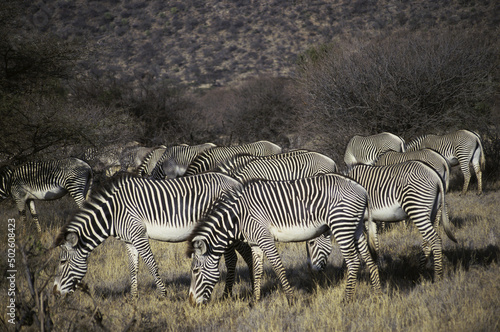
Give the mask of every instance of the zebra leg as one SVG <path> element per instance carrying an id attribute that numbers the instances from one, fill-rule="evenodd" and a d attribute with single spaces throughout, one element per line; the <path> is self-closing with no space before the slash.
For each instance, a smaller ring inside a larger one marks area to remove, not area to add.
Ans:
<path id="1" fill-rule="evenodd" d="M 362 258 L 368 266 L 370 275 L 370 280 L 373 288 L 376 293 L 381 294 L 381 287 L 379 273 L 377 265 L 369 251 L 366 238 L 364 234 L 361 234 L 360 238 L 356 242 L 357 249 Z"/>
<path id="2" fill-rule="evenodd" d="M 356 286 L 357 276 L 359 270 L 360 264 L 360 259 L 355 249 L 354 242 L 353 240 L 347 242 L 342 242 L 336 239 L 340 246 L 341 251 L 348 269 L 347 282 L 343 302 L 350 302 L 353 298 Z"/>
<path id="3" fill-rule="evenodd" d="M 129 261 L 129 265 L 131 284 L 131 293 L 132 297 L 137 297 L 138 295 L 138 285 L 137 281 L 138 265 L 139 261 L 138 260 L 138 251 L 134 246 L 134 245 L 130 243 L 126 243 L 127 252 Z"/>
<path id="4" fill-rule="evenodd" d="M 252 251 L 250 247 L 247 243 L 240 241 L 235 244 L 235 248 L 242 257 L 246 263 L 249 269 L 249 271 L 251 282 L 252 288 L 252 292 L 254 291 L 253 286 L 254 288 L 254 279 L 253 266 Z"/>
<path id="5" fill-rule="evenodd" d="M 422 247 L 424 251 L 423 255 L 420 260 L 420 267 L 425 266 L 427 259 L 430 255 L 430 252 L 432 252 L 434 256 L 434 274 L 437 279 L 441 279 L 443 275 L 442 256 L 442 243 L 441 239 L 429 219 L 425 219 L 427 220 L 415 222 L 415 224 L 419 230 L 423 237 L 423 242 Z"/>
<path id="6" fill-rule="evenodd" d="M 253 264 L 253 280 L 254 286 L 253 284 L 254 296 L 254 302 L 256 302 L 260 299 L 261 295 L 261 282 L 263 271 L 263 252 L 261 248 L 254 244 L 251 248 Z"/>
<path id="7" fill-rule="evenodd" d="M 428 242 L 429 241 L 424 240 L 422 244 L 422 248 L 423 252 L 422 252 L 419 264 L 419 269 L 421 274 L 423 273 L 427 264 L 427 263 L 429 260 L 430 255 L 432 251 L 431 247 Z"/>
<path id="8" fill-rule="evenodd" d="M 31 214 L 34 222 L 36 226 L 38 233 L 41 233 L 41 229 L 38 218 L 37 212 L 36 212 L 34 200 L 29 200 L 28 202 Z M 21 217 L 27 222 L 26 211 L 24 208 L 21 212 Z"/>
<path id="9" fill-rule="evenodd" d="M 156 263 L 147 238 L 145 237 L 140 237 L 132 242 L 132 243 L 141 256 L 144 262 L 148 267 L 151 274 L 154 277 L 158 292 L 161 297 L 166 297 L 166 290 L 164 284 L 159 275 L 157 263 Z"/>
<path id="10" fill-rule="evenodd" d="M 236 266 L 238 258 L 235 252 L 234 246 L 230 246 L 224 254 L 226 267 L 227 271 L 225 289 L 224 288 L 223 299 L 231 296 L 234 283 L 235 279 L 236 270 Z"/>
<path id="11" fill-rule="evenodd" d="M 272 266 L 274 271 L 278 277 L 278 278 L 287 297 L 289 304 L 293 304 L 293 296 L 292 289 L 286 277 L 286 272 L 283 265 L 281 260 L 277 249 L 272 239 L 267 241 L 263 241 L 258 245 L 262 248 L 264 248 L 264 252 L 267 258 L 270 262 Z"/>
<path id="12" fill-rule="evenodd" d="M 429 243 L 430 246 L 433 253 L 434 259 L 434 269 L 435 277 L 438 279 L 442 279 L 443 275 L 443 269 L 442 248 L 442 243 L 441 239 L 437 233 L 436 232 L 433 238 Z"/>
<path id="13" fill-rule="evenodd" d="M 460 160 L 460 167 L 464 177 L 464 182 L 462 191 L 461 195 L 466 195 L 468 188 L 471 176 L 469 163 L 468 160 Z"/>
<path id="14" fill-rule="evenodd" d="M 478 195 L 482 195 L 482 173 L 480 163 L 480 149 L 477 149 L 473 156 L 471 161 L 476 175 L 478 186 Z"/>
<path id="15" fill-rule="evenodd" d="M 242 242 L 238 242 L 224 253 L 225 257 L 226 266 L 227 270 L 226 283 L 225 289 L 223 295 L 224 298 L 231 296 L 236 274 L 237 256 L 235 252 L 235 249 L 240 253 L 249 268 L 250 276 L 252 283 L 252 288 L 254 286 L 252 252 L 250 247 L 246 243 Z"/>

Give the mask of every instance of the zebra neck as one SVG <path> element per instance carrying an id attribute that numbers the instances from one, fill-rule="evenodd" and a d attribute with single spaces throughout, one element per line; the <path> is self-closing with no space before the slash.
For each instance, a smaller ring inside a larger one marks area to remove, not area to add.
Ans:
<path id="1" fill-rule="evenodd" d="M 97 221 L 94 215 L 88 215 L 84 217 L 77 218 L 67 226 L 67 232 L 74 232 L 78 234 L 79 241 L 78 242 L 81 249 L 87 253 L 91 252 L 95 248 L 105 241 L 109 236 L 112 236 L 112 228 L 107 221 L 100 218 Z"/>
<path id="2" fill-rule="evenodd" d="M 206 222 L 206 237 L 211 244 L 213 251 L 223 253 L 225 249 L 236 241 L 244 241 L 243 235 L 240 230 L 239 221 L 239 213 L 235 203 L 231 201 L 231 206 L 225 206 L 225 208 L 219 210 L 218 213 L 212 214 Z"/>

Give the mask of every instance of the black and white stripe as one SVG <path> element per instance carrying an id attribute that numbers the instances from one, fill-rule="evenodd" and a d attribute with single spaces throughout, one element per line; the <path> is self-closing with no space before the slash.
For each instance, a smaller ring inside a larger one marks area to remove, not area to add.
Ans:
<path id="1" fill-rule="evenodd" d="M 163 145 L 161 145 L 152 149 L 152 151 L 148 153 L 137 170 L 137 175 L 141 177 L 150 177 L 153 170 L 156 166 L 158 161 L 163 155 L 167 149 L 167 147 Z"/>
<path id="2" fill-rule="evenodd" d="M 232 177 L 243 183 L 258 179 L 279 181 L 282 180 L 293 180 L 323 174 L 337 172 L 337 164 L 331 159 L 323 154 L 302 150 L 267 156 L 260 156 L 238 155 L 219 166 L 216 170 Z"/>
<path id="3" fill-rule="evenodd" d="M 230 158 L 239 154 L 248 154 L 258 156 L 264 156 L 281 153 L 281 147 L 273 143 L 266 141 L 259 141 L 257 142 L 241 145 L 225 147 L 215 147 L 199 154 L 188 167 L 184 175 L 193 175 L 215 170 L 221 163 Z"/>
<path id="4" fill-rule="evenodd" d="M 348 268 L 348 279 L 344 299 L 349 300 L 353 297 L 357 273 L 360 266 L 360 255 L 366 261 L 374 288 L 380 290 L 380 283 L 377 267 L 372 256 L 376 251 L 376 230 L 370 217 L 369 235 L 370 253 L 363 230 L 365 212 L 369 214 L 369 199 L 366 190 L 354 181 L 340 175 L 329 174 L 292 181 L 265 181 L 261 180 L 248 183 L 237 195 L 231 195 L 218 201 L 202 222 L 198 223 L 191 236 L 189 251 L 193 258 L 190 292 L 190 301 L 193 305 L 207 302 L 219 275 L 218 267 L 221 255 L 231 245 L 240 241 L 247 242 L 251 247 L 253 259 L 254 291 L 255 300 L 260 299 L 260 285 L 262 274 L 262 262 L 264 253 L 271 263 L 288 297 L 292 297 L 292 290 L 285 275 L 285 271 L 274 242 L 299 242 L 315 238 L 330 230 L 340 247 Z"/>
<path id="5" fill-rule="evenodd" d="M 15 201 L 22 220 L 26 222 L 26 204 L 29 204 L 30 211 L 38 231 L 42 232 L 35 207 L 34 200 L 50 200 L 60 198 L 68 193 L 75 201 L 80 208 L 83 205 L 91 189 L 93 178 L 93 174 L 90 166 L 85 162 L 79 159 L 73 158 L 65 159 L 54 161 L 30 162 L 16 168 L 5 166 L 0 169 L 0 198 L 2 200 L 11 196 Z"/>
<path id="6" fill-rule="evenodd" d="M 280 181 L 285 180 L 294 180 L 324 174 L 337 172 L 337 165 L 332 159 L 322 154 L 305 150 L 298 150 L 291 152 L 267 156 L 261 156 L 239 155 L 229 159 L 219 166 L 216 170 L 228 175 L 243 183 L 259 179 Z M 326 259 L 332 250 L 331 241 L 331 234 L 325 234 L 306 242 L 307 262 L 310 269 L 314 271 L 322 271 L 326 264 Z M 316 241 L 320 241 L 322 245 L 310 245 Z"/>
<path id="7" fill-rule="evenodd" d="M 348 169 L 358 164 L 373 165 L 374 161 L 383 153 L 390 150 L 394 151 L 403 152 L 405 151 L 405 143 L 403 138 L 388 132 L 384 132 L 379 134 L 364 137 L 357 135 L 351 138 L 347 145 L 344 157 L 344 161 Z"/>
<path id="8" fill-rule="evenodd" d="M 374 164 L 374 166 L 380 166 L 391 165 L 411 160 L 416 160 L 421 161 L 432 167 L 443 179 L 445 183 L 445 190 L 447 191 L 449 187 L 449 181 L 450 173 L 449 162 L 439 153 L 430 149 L 426 148 L 421 150 L 401 152 L 389 151 L 381 155 Z"/>
<path id="9" fill-rule="evenodd" d="M 376 166 L 358 165 L 346 174 L 362 185 L 369 193 L 372 204 L 372 214 L 374 221 L 397 222 L 409 217 L 413 222 L 422 235 L 424 255 L 421 257 L 420 266 L 424 266 L 432 250 L 434 256 L 434 273 L 439 278 L 443 276 L 442 261 L 442 241 L 434 226 L 433 221 L 441 218 L 444 229 L 447 235 L 452 241 L 456 242 L 446 210 L 444 182 L 434 169 L 419 161 L 410 161 L 399 164 L 386 166 Z"/>
<path id="10" fill-rule="evenodd" d="M 170 242 L 180 242 L 186 240 L 196 224 L 210 207 L 215 200 L 224 194 L 242 187 L 239 182 L 223 174 L 207 173 L 199 175 L 167 180 L 153 180 L 130 177 L 117 178 L 110 186 L 92 197 L 91 201 L 78 212 L 61 231 L 55 242 L 55 246 L 61 246 L 60 263 L 54 286 L 54 293 L 64 294 L 74 291 L 74 287 L 81 281 L 87 271 L 87 258 L 91 251 L 110 236 L 120 239 L 126 243 L 131 277 L 131 294 L 137 297 L 137 280 L 138 256 L 140 255 L 154 278 L 160 295 L 165 295 L 165 287 L 158 273 L 158 268 L 149 244 L 149 239 Z M 225 286 L 229 294 L 232 284 Z M 234 267 L 228 267 L 228 272 L 231 268 L 234 272 Z"/>
<path id="11" fill-rule="evenodd" d="M 216 147 L 216 145 L 212 143 L 205 143 L 199 145 L 191 146 L 183 145 L 175 146 L 167 148 L 161 157 L 160 157 L 151 173 L 150 178 L 155 179 L 175 178 L 181 176 L 183 176 L 190 163 L 201 153 L 209 149 Z"/>
<path id="12" fill-rule="evenodd" d="M 466 130 L 459 130 L 452 133 L 444 135 L 424 135 L 416 138 L 407 144 L 407 151 L 414 151 L 429 148 L 438 152 L 447 159 L 451 166 L 459 165 L 464 177 L 464 182 L 462 194 L 466 194 L 471 177 L 470 164 L 472 164 L 477 178 L 478 186 L 478 194 L 482 194 L 482 172 L 485 166 L 485 156 L 480 136 L 474 132 Z"/>

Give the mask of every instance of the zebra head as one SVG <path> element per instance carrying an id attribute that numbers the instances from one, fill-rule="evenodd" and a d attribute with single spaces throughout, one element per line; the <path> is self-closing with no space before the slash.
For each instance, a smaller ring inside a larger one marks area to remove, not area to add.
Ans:
<path id="1" fill-rule="evenodd" d="M 307 256 L 307 261 L 310 271 L 317 272 L 322 272 L 326 266 L 328 257 L 332 250 L 331 236 L 331 232 L 320 235 L 319 237 L 310 240 L 306 242 Z"/>
<path id="2" fill-rule="evenodd" d="M 9 197 L 10 197 L 10 190 L 13 172 L 14 172 L 12 168 L 10 166 L 6 165 L 7 166 L 2 166 L 0 169 L 0 201 L 1 201 Z"/>
<path id="3" fill-rule="evenodd" d="M 54 284 L 53 292 L 57 296 L 73 293 L 78 285 L 79 285 L 87 270 L 87 255 L 82 254 L 81 250 L 77 249 L 78 239 L 78 235 L 73 232 L 67 232 L 62 241 L 56 241 L 56 245 L 60 246 L 61 250 L 58 269 Z M 62 244 L 57 243 L 62 242 Z"/>
<path id="4" fill-rule="evenodd" d="M 191 241 L 192 251 L 191 255 L 193 259 L 191 269 L 191 283 L 189 291 L 189 302 L 194 306 L 204 304 L 208 302 L 215 285 L 220 279 L 219 263 L 221 255 L 208 248 L 209 244 L 199 236 L 197 236 Z"/>

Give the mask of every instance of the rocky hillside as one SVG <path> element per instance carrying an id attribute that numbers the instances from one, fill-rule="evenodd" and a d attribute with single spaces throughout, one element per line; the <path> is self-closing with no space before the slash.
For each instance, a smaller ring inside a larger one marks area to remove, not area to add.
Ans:
<path id="1" fill-rule="evenodd" d="M 464 29 L 479 26 L 485 29 L 497 29 L 500 24 L 500 2 L 484 0 L 421 0 L 417 1 L 397 0 L 294 0 L 268 0 L 264 1 L 248 0 L 192 0 L 176 1 L 154 0 L 150 1 L 120 0 L 44 0 L 34 2 L 28 1 L 26 23 L 39 30 L 53 33 L 65 40 L 88 38 L 91 56 L 82 63 L 86 70 L 97 76 L 108 75 L 129 81 L 151 80 L 166 80 L 195 85 L 225 85 L 230 82 L 262 74 L 277 76 L 291 76 L 298 57 L 309 49 L 320 44 L 334 42 L 336 38 L 377 35 L 391 31 L 404 29 L 411 30 L 436 27 Z"/>

